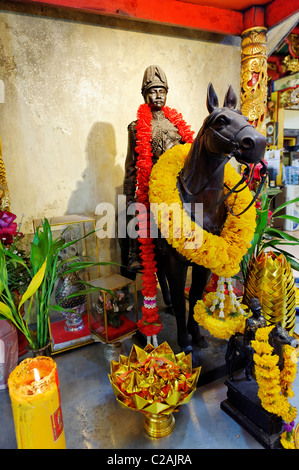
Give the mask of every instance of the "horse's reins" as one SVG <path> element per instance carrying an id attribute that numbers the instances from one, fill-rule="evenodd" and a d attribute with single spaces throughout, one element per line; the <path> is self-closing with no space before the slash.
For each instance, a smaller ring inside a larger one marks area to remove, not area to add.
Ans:
<path id="1" fill-rule="evenodd" d="M 180 181 L 186 193 L 192 196 L 196 196 L 201 192 L 206 189 L 211 182 L 224 167 L 229 160 L 240 152 L 239 145 L 236 141 L 237 135 L 246 127 L 251 127 L 251 124 L 246 124 L 234 135 L 233 140 L 231 140 L 223 136 L 219 132 L 212 128 L 209 128 L 209 131 L 212 131 L 216 138 L 226 144 L 233 145 L 233 149 L 230 154 L 225 156 L 221 163 L 205 184 L 195 193 L 192 193 L 187 187 L 182 175 L 182 170 L 179 174 Z M 224 186 L 229 190 L 222 199 L 215 204 L 212 208 L 226 201 L 229 196 L 233 193 L 237 193 L 242 191 L 251 183 L 256 163 L 251 169 L 249 164 L 244 162 L 246 166 L 241 179 L 231 190 L 224 182 Z M 265 182 L 267 175 L 267 169 L 265 164 L 261 159 L 262 168 L 260 172 L 261 176 L 261 181 L 255 195 L 249 205 L 239 214 L 234 214 L 227 201 L 228 209 L 233 216 L 239 216 L 248 210 L 258 197 Z M 245 182 L 247 183 L 237 191 L 237 188 Z"/>

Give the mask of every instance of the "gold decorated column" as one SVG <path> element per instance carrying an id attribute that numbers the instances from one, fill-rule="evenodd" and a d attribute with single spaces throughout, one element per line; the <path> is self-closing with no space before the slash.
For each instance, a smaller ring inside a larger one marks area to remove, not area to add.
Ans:
<path id="1" fill-rule="evenodd" d="M 241 108 L 242 114 L 248 117 L 250 122 L 261 134 L 266 135 L 265 120 L 267 109 L 267 70 L 266 35 L 267 29 L 264 27 L 254 27 L 244 31 L 241 36 L 241 89 Z"/>
<path id="2" fill-rule="evenodd" d="M 5 211 L 10 211 L 10 197 L 9 190 L 7 185 L 6 176 L 6 172 L 4 163 L 2 155 L 2 148 L 1 137 L 0 140 L 0 210 L 2 211 L 7 210 Z"/>

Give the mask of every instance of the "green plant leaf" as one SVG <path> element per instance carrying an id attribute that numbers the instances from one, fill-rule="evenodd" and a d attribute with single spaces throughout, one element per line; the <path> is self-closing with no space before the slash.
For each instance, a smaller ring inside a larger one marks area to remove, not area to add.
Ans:
<path id="1" fill-rule="evenodd" d="M 276 214 L 276 213 L 280 211 L 287 206 L 293 203 L 299 202 L 299 197 L 298 197 L 296 198 L 295 198 L 284 203 L 279 206 L 273 211 L 272 216 Z"/>
<path id="2" fill-rule="evenodd" d="M 274 253 L 278 255 L 283 254 L 288 262 L 290 263 L 292 269 L 294 269 L 297 271 L 299 271 L 299 265 L 298 261 L 293 257 L 295 256 L 283 250 L 277 249 L 278 250 L 273 250 Z"/>
<path id="3" fill-rule="evenodd" d="M 51 308 L 52 310 L 60 312 L 64 312 L 66 309 L 57 304 L 56 305 L 52 305 Z"/>
<path id="4" fill-rule="evenodd" d="M 276 247 L 280 245 L 286 246 L 290 245 L 291 246 L 295 246 L 299 245 L 295 242 L 291 242 L 279 240 L 271 240 L 263 244 L 263 250 L 264 250 L 270 247 Z"/>
<path id="5" fill-rule="evenodd" d="M 299 218 L 294 216 L 288 215 L 279 215 L 277 216 L 276 217 L 276 218 L 285 219 L 292 221 L 299 224 Z"/>
<path id="6" fill-rule="evenodd" d="M 6 304 L 0 301 L 0 314 L 3 315 L 5 319 L 11 320 L 13 319 L 13 315 L 10 307 Z"/>
<path id="7" fill-rule="evenodd" d="M 36 245 L 32 242 L 31 245 L 31 250 L 30 261 L 32 268 L 34 274 L 36 274 L 44 262 L 45 258 L 44 254 L 41 249 L 40 246 Z"/>
<path id="8" fill-rule="evenodd" d="M 297 242 L 299 245 L 299 239 L 280 230 L 272 228 L 269 228 L 266 232 L 268 235 L 282 239 L 286 239 L 285 240 Z"/>
<path id="9" fill-rule="evenodd" d="M 299 271 L 299 264 L 295 259 L 289 258 L 288 260 L 291 266 L 291 268 L 297 271 Z"/>
<path id="10" fill-rule="evenodd" d="M 56 252 L 61 250 L 64 244 L 64 240 L 62 239 L 58 239 L 50 246 L 49 253 L 49 257 L 52 257 Z"/>
<path id="11" fill-rule="evenodd" d="M 263 210 L 258 213 L 258 216 L 256 228 L 256 232 L 259 234 L 267 227 L 268 221 L 268 210 Z"/>
<path id="12" fill-rule="evenodd" d="M 32 279 L 27 289 L 23 295 L 20 301 L 18 308 L 20 310 L 21 306 L 35 293 L 40 286 L 44 278 L 47 261 L 48 260 L 45 260 L 42 266 Z"/>
<path id="13" fill-rule="evenodd" d="M 265 189 L 265 194 L 268 196 L 272 196 L 271 200 L 274 196 L 275 196 L 280 193 L 282 193 L 282 190 L 278 188 L 274 188 L 268 187 Z"/>
<path id="14" fill-rule="evenodd" d="M 5 287 L 7 285 L 8 277 L 6 262 L 6 260 L 4 252 L 1 252 L 0 255 L 0 277 L 1 281 Z"/>
<path id="15" fill-rule="evenodd" d="M 84 281 L 80 281 L 80 284 L 90 287 L 92 290 L 91 294 L 92 293 L 95 292 L 99 292 L 101 291 L 106 292 L 115 297 L 117 296 L 115 292 L 109 289 L 100 287 L 101 286 L 95 286 L 93 285 L 89 282 Z"/>

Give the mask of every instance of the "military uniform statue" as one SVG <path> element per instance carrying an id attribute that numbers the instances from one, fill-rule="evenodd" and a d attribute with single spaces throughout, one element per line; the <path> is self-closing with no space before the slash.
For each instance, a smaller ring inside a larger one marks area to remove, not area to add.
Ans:
<path id="1" fill-rule="evenodd" d="M 145 70 L 141 90 L 145 103 L 149 106 L 152 114 L 151 129 L 152 164 L 154 165 L 162 154 L 168 149 L 183 142 L 182 136 L 173 122 L 165 116 L 163 109 L 165 105 L 168 91 L 168 85 L 166 75 L 160 66 L 152 65 Z M 123 190 L 126 197 L 126 201 L 127 207 L 136 201 L 136 191 L 137 173 L 136 164 L 138 155 L 136 150 L 137 140 L 136 133 L 137 135 L 136 126 L 138 121 L 134 121 L 128 125 L 128 141 L 127 154 L 125 164 L 125 172 Z M 138 238 L 132 238 L 129 233 L 129 250 L 128 269 L 134 271 L 138 271 L 142 268 L 139 257 L 139 247 Z"/>

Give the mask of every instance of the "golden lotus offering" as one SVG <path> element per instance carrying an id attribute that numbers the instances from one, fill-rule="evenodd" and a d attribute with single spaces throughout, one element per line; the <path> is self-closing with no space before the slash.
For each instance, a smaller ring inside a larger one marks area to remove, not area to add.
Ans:
<path id="1" fill-rule="evenodd" d="M 149 343 L 143 350 L 134 344 L 129 357 L 120 355 L 119 362 L 111 361 L 111 373 L 109 377 L 112 388 L 117 400 L 122 407 L 142 412 L 145 416 L 144 423 L 145 430 L 151 437 L 164 437 L 171 433 L 176 422 L 172 413 L 178 411 L 179 407 L 189 402 L 196 388 L 201 366 L 192 370 L 192 358 L 191 353 L 186 356 L 184 352 L 175 355 L 168 344 L 165 342 L 155 348 Z"/>
<path id="2" fill-rule="evenodd" d="M 257 297 L 261 303 L 262 309 L 262 313 L 268 324 L 276 324 L 280 322 L 282 327 L 291 335 L 293 335 L 296 321 L 296 291 L 294 275 L 290 264 L 283 254 L 278 255 L 271 251 L 267 252 L 262 251 L 256 258 L 253 257 L 250 263 L 246 280 L 243 302 L 248 305 L 250 301 L 253 297 Z"/>

